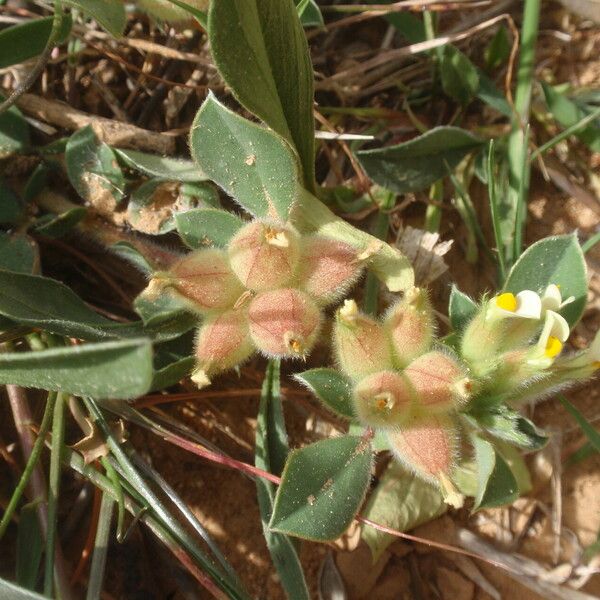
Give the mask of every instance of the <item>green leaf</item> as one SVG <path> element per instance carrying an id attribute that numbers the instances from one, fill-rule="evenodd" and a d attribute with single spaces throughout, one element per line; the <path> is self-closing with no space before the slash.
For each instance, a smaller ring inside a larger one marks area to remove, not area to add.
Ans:
<path id="1" fill-rule="evenodd" d="M 29 125 L 18 108 L 13 106 L 6 111 L 0 114 L 0 159 L 23 150 L 30 146 L 30 134 Z M 4 99 L 0 94 L 0 100 Z"/>
<path id="2" fill-rule="evenodd" d="M 470 321 L 475 315 L 478 309 L 477 304 L 465 294 L 459 290 L 455 284 L 452 285 L 449 303 L 449 316 L 451 325 L 454 331 L 461 331 Z"/>
<path id="3" fill-rule="evenodd" d="M 135 150 L 112 148 L 116 155 L 128 166 L 135 169 L 148 176 L 160 178 L 173 181 L 188 182 L 205 181 L 207 178 L 193 161 L 160 156 L 142 152 Z"/>
<path id="4" fill-rule="evenodd" d="M 495 442 L 497 452 L 499 452 L 509 467 L 516 481 L 519 495 L 528 494 L 532 489 L 532 483 L 531 476 L 520 450 L 509 444 L 501 441 Z"/>
<path id="5" fill-rule="evenodd" d="M 152 380 L 152 347 L 150 341 L 146 339 L 131 340 L 88 344 L 30 352 L 4 353 L 0 355 L 0 383 L 57 391 L 82 396 L 89 396 L 101 399 L 129 399 L 141 396 L 149 390 Z"/>
<path id="6" fill-rule="evenodd" d="M 278 361 L 269 361 L 263 385 L 257 422 L 255 464 L 259 468 L 274 474 L 281 473 L 289 450 L 282 409 L 280 391 L 280 373 Z M 309 595 L 302 569 L 295 546 L 287 535 L 271 531 L 268 525 L 272 515 L 275 492 L 273 483 L 261 478 L 256 478 L 257 494 L 265 540 L 283 587 L 290 599 L 308 600 Z"/>
<path id="7" fill-rule="evenodd" d="M 124 3 L 111 0 L 63 0 L 64 4 L 79 9 L 84 12 L 87 16 L 91 17 L 109 33 L 115 37 L 119 37 L 122 35 L 126 25 L 126 15 Z"/>
<path id="8" fill-rule="evenodd" d="M 33 240 L 27 236 L 22 234 L 12 234 L 0 233 L 0 269 L 22 273 L 30 274 L 39 263 L 39 254 L 37 246 Z"/>
<path id="9" fill-rule="evenodd" d="M 24 206 L 20 199 L 4 181 L 0 177 L 0 224 L 13 224 L 19 222 L 23 215 L 24 210 Z"/>
<path id="10" fill-rule="evenodd" d="M 484 56 L 487 70 L 491 70 L 497 68 L 506 63 L 509 59 L 512 45 L 510 41 L 507 29 L 501 25 L 492 39 L 484 51 Z"/>
<path id="11" fill-rule="evenodd" d="M 477 435 L 472 435 L 472 442 L 475 449 L 475 456 L 477 467 L 478 487 L 473 510 L 496 507 L 509 504 L 518 498 L 519 493 L 517 482 L 510 468 L 504 459 L 497 451 L 491 443 Z"/>
<path id="12" fill-rule="evenodd" d="M 296 162 L 289 146 L 276 134 L 235 114 L 220 103 L 210 94 L 198 112 L 192 126 L 190 141 L 192 155 L 206 174 L 255 217 L 278 217 L 286 221 L 297 196 L 298 174 Z M 214 7 L 220 3 L 211 3 Z"/>
<path id="13" fill-rule="evenodd" d="M 531 450 L 538 450 L 544 447 L 548 441 L 548 437 L 541 432 L 531 421 L 517 412 L 502 405 L 489 412 L 484 412 L 473 416 L 476 420 L 478 425 L 495 437 L 524 449 Z"/>
<path id="14" fill-rule="evenodd" d="M 298 11 L 303 27 L 319 27 L 321 28 L 325 26 L 321 11 L 315 0 L 309 0 L 305 1 L 301 0 L 296 3 L 298 9 L 302 3 L 303 5 L 303 9 Z"/>
<path id="15" fill-rule="evenodd" d="M 23 198 L 26 203 L 32 202 L 38 195 L 47 186 L 48 176 L 50 172 L 50 167 L 44 162 L 40 162 L 28 178 L 23 191 Z"/>
<path id="16" fill-rule="evenodd" d="M 446 512 L 447 507 L 438 488 L 424 481 L 401 465 L 398 461 L 392 459 L 369 498 L 362 515 L 373 521 L 402 532 L 412 529 L 441 515 Z M 364 524 L 361 536 L 370 547 L 374 563 L 378 561 L 385 549 L 398 538 L 392 535 L 368 526 Z"/>
<path id="17" fill-rule="evenodd" d="M 68 177 L 73 186 L 82 198 L 89 202 L 100 204 L 104 207 L 109 208 L 116 206 L 124 196 L 125 190 L 125 179 L 116 159 L 116 155 L 110 147 L 98 139 L 91 126 L 89 125 L 74 133 L 69 139 L 66 146 L 65 157 Z"/>
<path id="18" fill-rule="evenodd" d="M 372 460 L 372 448 L 365 438 L 347 435 L 320 441 L 290 453 L 276 497 L 270 528 L 275 531 L 317 541 L 328 541 L 336 539 L 345 531 L 360 508 L 369 483 Z"/>
<path id="19" fill-rule="evenodd" d="M 0 597 L 4 600 L 48 600 L 47 597 L 38 594 L 0 578 Z"/>
<path id="20" fill-rule="evenodd" d="M 39 568 L 43 550 L 43 535 L 40 529 L 37 511 L 38 507 L 36 502 L 24 505 L 19 514 L 19 519 L 16 554 L 16 574 L 17 584 L 34 591 L 38 580 Z"/>
<path id="21" fill-rule="evenodd" d="M 36 327 L 65 336 L 91 340 L 138 337 L 146 335 L 151 336 L 158 340 L 172 339 L 190 329 L 196 321 L 193 315 L 177 314 L 164 315 L 143 327 L 141 323 L 122 324 L 111 321 L 94 312 L 71 290 L 62 283 L 48 278 L 0 270 L 0 315 L 12 320 L 19 324 Z"/>
<path id="22" fill-rule="evenodd" d="M 371 179 L 380 185 L 397 193 L 403 193 L 423 190 L 448 173 L 448 169 L 454 169 L 467 154 L 482 145 L 483 141 L 463 129 L 447 126 L 435 128 L 412 140 L 393 146 L 356 152 L 358 159 Z"/>
<path id="23" fill-rule="evenodd" d="M 88 210 L 84 207 L 75 207 L 49 219 L 41 224 L 38 224 L 35 228 L 36 232 L 43 235 L 54 238 L 62 237 L 69 233 L 85 218 Z"/>
<path id="24" fill-rule="evenodd" d="M 547 104 L 555 119 L 565 128 L 571 127 L 586 117 L 592 112 L 592 108 L 582 103 L 577 103 L 560 93 L 554 88 L 542 82 L 543 90 Z M 592 123 L 574 134 L 594 152 L 600 152 L 600 122 Z"/>
<path id="25" fill-rule="evenodd" d="M 466 105 L 473 97 L 476 93 L 479 87 L 479 77 L 477 69 L 472 63 L 466 55 L 452 45 L 447 44 L 444 48 L 441 56 L 440 67 L 441 81 L 444 92 L 462 105 Z"/>
<path id="26" fill-rule="evenodd" d="M 354 420 L 355 416 L 353 408 L 352 397 L 352 383 L 350 379 L 337 370 L 329 368 L 316 368 L 305 371 L 294 376 L 296 380 L 308 387 L 311 392 L 330 410 L 336 414 L 345 418 Z"/>
<path id="27" fill-rule="evenodd" d="M 194 356 L 182 358 L 155 371 L 152 380 L 150 391 L 159 391 L 177 384 L 180 381 L 189 375 L 195 363 Z"/>
<path id="28" fill-rule="evenodd" d="M 588 286 L 587 281 L 587 271 L 584 256 L 575 234 L 568 234 L 549 237 L 538 241 L 523 252 L 509 273 L 504 290 L 515 294 L 525 289 L 541 292 L 550 284 L 555 284 L 559 286 L 564 300 L 571 295 L 576 299 L 559 311 L 572 327 L 580 319 L 586 304 Z"/>
<path id="29" fill-rule="evenodd" d="M 149 277 L 156 271 L 143 254 L 132 245 L 127 242 L 121 241 L 114 244 L 109 248 L 120 257 L 132 265 L 143 274 Z"/>
<path id="30" fill-rule="evenodd" d="M 262 119 L 268 126 L 287 140 L 297 151 L 303 168 L 305 184 L 310 189 L 314 188 L 314 165 L 315 157 L 313 109 L 313 71 L 306 39 L 293 0 L 221 0 L 211 3 L 209 13 L 209 33 L 212 55 L 221 75 L 242 105 Z"/>
<path id="31" fill-rule="evenodd" d="M 508 117 L 512 117 L 512 109 L 505 96 L 504 95 L 487 75 L 481 71 L 478 71 L 479 77 L 479 85 L 476 94 L 478 98 L 503 115 Z"/>
<path id="32" fill-rule="evenodd" d="M 53 16 L 33 20 L 8 27 L 0 31 L 0 69 L 24 62 L 41 54 L 45 48 L 52 28 Z M 58 38 L 58 44 L 63 43 L 67 38 L 72 28 L 72 20 L 70 15 L 64 15 L 62 21 L 60 32 Z"/>
<path id="33" fill-rule="evenodd" d="M 176 214 L 175 219 L 177 230 L 182 240 L 189 248 L 196 249 L 210 246 L 225 247 L 229 241 L 244 224 L 243 220 L 232 213 L 223 210 L 207 208 L 205 209 L 196 209 Z"/>

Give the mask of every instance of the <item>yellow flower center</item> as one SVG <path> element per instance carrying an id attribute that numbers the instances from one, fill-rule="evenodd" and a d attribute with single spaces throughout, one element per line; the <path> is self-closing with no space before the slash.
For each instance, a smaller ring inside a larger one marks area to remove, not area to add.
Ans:
<path id="1" fill-rule="evenodd" d="M 561 341 L 557 338 L 553 336 L 549 336 L 546 345 L 545 352 L 545 356 L 549 358 L 553 358 L 557 356 L 561 352 L 563 345 Z"/>
<path id="2" fill-rule="evenodd" d="M 594 361 L 592 364 L 592 366 L 596 369 L 600 369 L 600 361 Z"/>
<path id="3" fill-rule="evenodd" d="M 503 293 L 496 298 L 496 303 L 498 307 L 504 310 L 511 312 L 515 312 L 517 308 L 517 300 L 515 296 L 511 293 Z"/>

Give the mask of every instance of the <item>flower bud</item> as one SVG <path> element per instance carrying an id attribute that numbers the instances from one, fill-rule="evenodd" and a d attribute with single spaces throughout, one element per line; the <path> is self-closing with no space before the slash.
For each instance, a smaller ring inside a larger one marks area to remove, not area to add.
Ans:
<path id="1" fill-rule="evenodd" d="M 295 289 L 288 288 L 260 293 L 250 302 L 249 313 L 250 334 L 257 348 L 268 356 L 305 357 L 315 343 L 320 326 L 321 316 L 319 309 L 312 299 L 305 293 Z"/>
<path id="2" fill-rule="evenodd" d="M 449 356 L 439 351 L 433 351 L 419 357 L 409 364 L 404 373 L 414 388 L 418 405 L 428 413 L 437 412 L 446 412 L 455 408 L 459 408 L 465 404 L 472 395 L 473 382 L 466 375 L 465 369 L 455 360 Z"/>
<path id="3" fill-rule="evenodd" d="M 155 275 L 147 288 L 154 290 L 157 283 L 171 288 L 189 304 L 190 308 L 202 313 L 229 308 L 233 306 L 244 290 L 230 268 L 225 253 L 217 249 L 205 249 L 195 251 L 178 260 L 168 272 L 160 272 Z"/>
<path id="4" fill-rule="evenodd" d="M 311 236 L 303 240 L 298 276 L 299 286 L 321 304 L 326 305 L 334 302 L 345 295 L 350 287 L 355 283 L 362 271 L 362 263 L 358 260 L 356 249 L 344 242 L 319 236 Z"/>
<path id="5" fill-rule="evenodd" d="M 231 240 L 228 249 L 229 258 L 232 269 L 243 284 L 248 288 L 255 291 L 262 291 L 274 289 L 288 285 L 295 274 L 298 263 L 300 252 L 299 236 L 295 231 L 288 227 L 271 222 L 263 221 L 254 221 L 241 228 Z"/>
<path id="6" fill-rule="evenodd" d="M 403 424 L 408 417 L 413 402 L 414 392 L 409 382 L 405 376 L 395 371 L 383 371 L 368 376 L 362 379 L 355 388 L 353 396 L 354 412 L 361 422 L 372 427 L 395 427 Z"/>
<path id="7" fill-rule="evenodd" d="M 395 359 L 398 367 L 403 368 L 416 357 L 421 355 L 430 348 L 434 332 L 433 313 L 426 292 L 418 288 L 414 287 L 407 291 L 404 297 L 388 311 L 385 320 L 385 326 L 390 335 Z"/>
<path id="8" fill-rule="evenodd" d="M 417 419 L 411 425 L 396 431 L 388 431 L 388 439 L 394 455 L 403 463 L 424 479 L 431 481 L 439 481 L 440 475 L 450 477 L 456 464 L 456 460 L 459 436 L 456 425 L 450 417 L 432 416 L 425 419 Z"/>
<path id="9" fill-rule="evenodd" d="M 346 300 L 343 307 L 337 312 L 333 335 L 335 353 L 340 369 L 356 381 L 370 374 L 385 370 L 393 370 L 390 342 L 382 325 L 375 320 L 359 312 L 358 308 L 354 300 Z"/>
<path id="10" fill-rule="evenodd" d="M 206 319 L 198 330 L 196 341 L 196 354 L 197 365 L 191 379 L 201 388 L 209 384 L 212 375 L 229 369 L 239 364 L 251 356 L 255 349 L 249 334 L 247 311 L 238 309 L 224 312 Z"/>

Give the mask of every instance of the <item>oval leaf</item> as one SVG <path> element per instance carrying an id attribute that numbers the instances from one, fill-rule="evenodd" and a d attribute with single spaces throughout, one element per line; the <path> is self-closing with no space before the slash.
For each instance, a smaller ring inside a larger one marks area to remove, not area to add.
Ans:
<path id="1" fill-rule="evenodd" d="M 111 0 L 63 0 L 64 4 L 77 8 L 84 12 L 86 15 L 91 17 L 109 33 L 115 37 L 120 37 L 123 33 L 126 23 L 126 15 L 124 3 Z"/>
<path id="2" fill-rule="evenodd" d="M 435 128 L 412 140 L 393 146 L 357 152 L 357 157 L 371 179 L 380 185 L 398 193 L 403 193 L 423 190 L 439 179 L 448 174 L 448 169 L 453 170 L 466 154 L 482 145 L 483 141 L 463 129 L 447 126 Z"/>
<path id="3" fill-rule="evenodd" d="M 371 444 L 362 437 L 346 436 L 323 440 L 292 452 L 288 458 L 276 496 L 270 529 L 302 538 L 318 541 L 334 540 L 345 531 L 360 508 L 369 483 L 372 460 Z"/>
<path id="4" fill-rule="evenodd" d="M 50 16 L 11 26 L 0 31 L 0 68 L 5 68 L 14 64 L 19 64 L 37 56 L 43 52 L 51 32 L 54 17 Z M 64 42 L 70 33 L 72 25 L 71 15 L 64 15 L 62 21 L 57 44 Z"/>
<path id="5" fill-rule="evenodd" d="M 211 3 L 209 14 L 209 35 L 212 54 L 220 73 L 242 105 L 255 114 L 296 148 L 303 167 L 307 187 L 313 188 L 315 151 L 314 146 L 313 93 L 313 71 L 305 35 L 294 4 L 292 0 L 221 0 Z"/>
<path id="6" fill-rule="evenodd" d="M 205 181 L 207 178 L 193 161 L 160 156 L 129 149 L 120 149 L 112 148 L 118 157 L 128 166 L 137 170 L 142 173 L 151 177 L 156 177 L 174 181 L 189 182 Z"/>
<path id="7" fill-rule="evenodd" d="M 414 528 L 445 513 L 448 507 L 445 503 L 439 488 L 424 481 L 401 465 L 398 461 L 392 459 L 368 501 L 362 515 L 375 522 L 403 532 Z M 372 553 L 373 563 L 377 562 L 383 552 L 397 537 L 365 525 L 360 536 L 368 543 Z"/>
<path id="8" fill-rule="evenodd" d="M 206 174 L 236 200 L 250 213 L 257 217 L 278 217 L 285 221 L 296 199 L 298 183 L 298 174 L 296 162 L 289 146 L 276 134 L 235 114 L 220 104 L 211 93 L 198 112 L 192 126 L 190 141 L 192 155 Z"/>
<path id="9" fill-rule="evenodd" d="M 149 340 L 142 339 L 56 348 L 34 352 L 0 353 L 0 384 L 12 384 L 98 398 L 129 399 L 145 394 L 150 388 L 153 373 L 152 366 L 152 348 Z"/>
<path id="10" fill-rule="evenodd" d="M 575 298 L 574 302 L 566 305 L 560 312 L 572 327 L 579 320 L 585 307 L 587 295 L 587 271 L 584 256 L 579 243 L 575 234 L 548 237 L 536 242 L 523 253 L 510 271 L 504 289 L 515 294 L 525 289 L 541 292 L 550 284 L 559 285 L 564 300 L 571 295 Z"/>
<path id="11" fill-rule="evenodd" d="M 328 368 L 316 368 L 294 375 L 295 379 L 309 388 L 314 394 L 325 406 L 336 414 L 348 419 L 355 419 L 352 402 L 352 383 L 350 379 L 340 372 L 334 369 Z"/>
<path id="12" fill-rule="evenodd" d="M 519 490 L 517 482 L 510 468 L 506 462 L 490 442 L 474 434 L 471 439 L 475 450 L 475 456 L 477 468 L 477 490 L 473 510 L 496 507 L 511 503 L 518 498 Z"/>
<path id="13" fill-rule="evenodd" d="M 209 246 L 225 247 L 231 239 L 244 223 L 238 216 L 223 210 L 207 208 L 187 211 L 176 215 L 175 220 L 178 232 L 183 242 L 189 247 L 193 249 L 203 248 Z"/>
<path id="14" fill-rule="evenodd" d="M 469 322 L 474 316 L 478 308 L 477 304 L 465 294 L 463 293 L 453 284 L 451 291 L 449 302 L 449 316 L 451 325 L 454 331 L 461 331 Z"/>

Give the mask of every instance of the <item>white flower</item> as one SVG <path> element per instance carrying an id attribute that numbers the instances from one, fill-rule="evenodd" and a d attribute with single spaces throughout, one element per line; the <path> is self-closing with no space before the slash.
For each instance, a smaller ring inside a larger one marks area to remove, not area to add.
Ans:
<path id="1" fill-rule="evenodd" d="M 509 292 L 503 293 L 491 299 L 489 307 L 490 314 L 496 317 L 506 317 L 521 318 L 539 320 L 542 314 L 542 301 L 540 297 L 537 293 L 530 290 L 524 290 L 515 295 Z"/>
<path id="2" fill-rule="evenodd" d="M 558 313 L 547 309 L 545 322 L 536 347 L 538 354 L 542 354 L 546 359 L 554 359 L 562 350 L 564 344 L 568 338 L 570 333 L 569 323 Z"/>
<path id="3" fill-rule="evenodd" d="M 550 284 L 545 290 L 541 298 L 542 308 L 542 313 L 548 310 L 557 312 L 565 306 L 575 301 L 575 297 L 571 296 L 563 301 L 559 285 L 554 284 Z"/>

